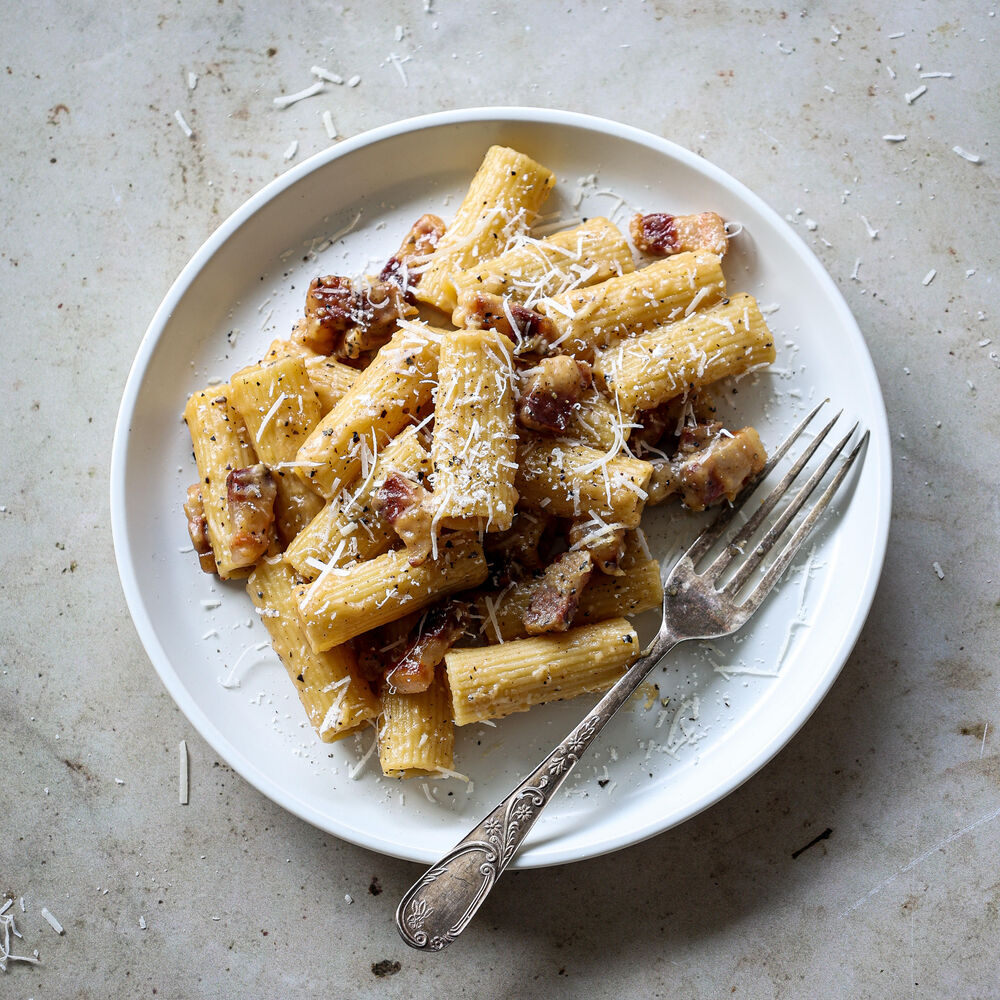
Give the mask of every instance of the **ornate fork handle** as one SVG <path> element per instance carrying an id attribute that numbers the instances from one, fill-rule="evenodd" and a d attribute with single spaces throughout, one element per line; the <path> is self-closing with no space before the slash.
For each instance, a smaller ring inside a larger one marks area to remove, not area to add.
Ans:
<path id="1" fill-rule="evenodd" d="M 404 941 L 415 949 L 438 951 L 447 946 L 464 930 L 519 849 L 533 824 L 599 733 L 642 682 L 654 665 L 679 640 L 662 630 L 656 640 L 557 747 L 451 851 L 427 871 L 403 896 L 396 913 L 396 925 Z"/>

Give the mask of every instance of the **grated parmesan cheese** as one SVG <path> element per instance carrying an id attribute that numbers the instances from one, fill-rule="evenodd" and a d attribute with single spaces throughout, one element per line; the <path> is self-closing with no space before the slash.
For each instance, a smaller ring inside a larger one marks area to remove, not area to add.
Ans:
<path id="1" fill-rule="evenodd" d="M 186 741 L 182 739 L 179 744 L 179 804 L 183 805 L 187 805 L 189 800 L 189 790 L 188 757 Z"/>
<path id="2" fill-rule="evenodd" d="M 192 129 L 187 122 L 180 110 L 175 110 L 174 115 L 175 119 L 187 138 L 192 138 L 194 133 Z"/>
<path id="3" fill-rule="evenodd" d="M 965 160 L 974 164 L 978 164 L 982 162 L 981 157 L 977 154 L 968 151 L 957 145 L 952 147 L 953 152 Z"/>
<path id="4" fill-rule="evenodd" d="M 273 418 L 277 410 L 283 401 L 291 397 L 282 391 L 278 397 L 265 415 L 255 436 L 256 443 L 260 443 L 262 435 L 268 424 Z"/>
<path id="5" fill-rule="evenodd" d="M 325 86 L 323 80 L 317 80 L 315 83 L 300 91 L 289 95 L 282 95 L 273 99 L 273 102 L 276 108 L 283 110 L 300 101 L 309 98 L 318 94 L 325 90 Z"/>
<path id="6" fill-rule="evenodd" d="M 336 85 L 343 84 L 344 81 L 342 77 L 335 73 L 333 73 L 322 67 L 315 65 L 310 68 L 310 73 L 320 79 L 319 80 L 328 82 Z"/>
<path id="7" fill-rule="evenodd" d="M 399 57 L 395 52 L 390 52 L 387 58 L 386 62 L 391 63 L 397 71 L 404 87 L 408 87 L 408 79 L 403 66 L 404 63 L 410 61 L 410 56 Z"/>

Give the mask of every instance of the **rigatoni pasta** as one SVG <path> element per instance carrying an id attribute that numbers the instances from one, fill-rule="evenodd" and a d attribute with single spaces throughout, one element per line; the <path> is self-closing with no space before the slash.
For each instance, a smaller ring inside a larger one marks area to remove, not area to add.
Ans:
<path id="1" fill-rule="evenodd" d="M 436 520 L 440 527 L 493 532 L 508 530 L 513 520 L 518 495 L 513 483 L 517 469 L 513 384 L 513 344 L 502 334 L 490 329 L 452 332 L 442 338 L 432 451 Z"/>
<path id="2" fill-rule="evenodd" d="M 683 393 L 773 362 L 775 358 L 774 339 L 753 297 L 738 293 L 712 309 L 620 343 L 598 354 L 594 367 L 597 377 L 627 413 L 651 409 Z"/>
<path id="3" fill-rule="evenodd" d="M 422 407 L 429 403 L 436 380 L 441 331 L 423 324 L 407 321 L 378 353 L 374 360 L 305 440 L 296 455 L 296 473 L 328 499 L 350 485 L 366 465 L 374 462 L 379 449 L 416 417 Z"/>
<path id="4" fill-rule="evenodd" d="M 244 369 L 234 375 L 230 383 L 232 403 L 245 422 L 258 456 L 273 475 L 276 488 L 275 520 L 280 535 L 287 545 L 318 514 L 323 505 L 322 498 L 286 464 L 292 462 L 301 443 L 320 419 L 321 405 L 307 372 L 306 364 L 300 356 L 288 355 Z"/>
<path id="5" fill-rule="evenodd" d="M 679 318 L 689 312 L 712 305 L 724 296 L 725 282 L 719 256 L 709 253 L 682 253 L 601 283 L 548 298 L 539 303 L 538 310 L 554 324 L 559 337 L 555 342 L 563 347 L 564 352 L 583 357 L 590 357 L 595 349 L 604 347 L 621 338 L 635 335 Z"/>
<path id="6" fill-rule="evenodd" d="M 430 474 L 430 458 L 415 428 L 411 425 L 389 443 L 378 456 L 369 474 L 356 490 L 343 493 L 329 501 L 287 548 L 283 556 L 302 580 L 312 580 L 328 567 L 341 567 L 353 562 L 372 559 L 391 549 L 395 535 L 392 528 L 374 506 L 373 495 L 393 470 L 421 480 Z"/>
<path id="7" fill-rule="evenodd" d="M 524 233 L 514 240 L 514 246 L 498 257 L 481 261 L 475 266 L 459 273 L 453 278 L 458 306 L 452 321 L 459 327 L 464 326 L 463 302 L 470 294 L 481 293 L 503 296 L 514 302 L 529 306 L 541 299 L 566 292 L 573 288 L 586 287 L 634 271 L 633 253 L 618 228 L 605 218 L 598 217 L 539 240 Z"/>
<path id="8" fill-rule="evenodd" d="M 443 672 L 439 671 L 431 685 L 423 692 L 412 693 L 398 692 L 385 685 L 380 695 L 381 709 L 377 740 L 379 761 L 384 775 L 391 777 L 413 777 L 451 772 L 453 768 L 454 733 L 452 723 L 451 700 Z"/>
<path id="9" fill-rule="evenodd" d="M 311 584 L 300 585 L 295 591 L 300 616 L 313 649 L 325 650 L 410 613 L 419 610 L 452 593 L 477 586 L 486 579 L 487 569 L 482 545 L 476 537 L 456 533 L 441 538 L 436 556 L 417 566 L 412 565 L 405 550 L 393 550 L 378 557 L 341 570 L 329 567 Z"/>
<path id="10" fill-rule="evenodd" d="M 752 296 L 728 293 L 720 259 L 730 239 L 719 216 L 651 213 L 632 220 L 634 252 L 613 220 L 596 216 L 541 230 L 532 227 L 556 177 L 524 153 L 498 145 L 488 150 L 450 226 L 430 213 L 418 218 L 378 275 L 316 275 L 290 339 L 272 342 L 260 361 L 190 398 L 185 411 L 199 473 L 183 504 L 193 545 L 203 568 L 224 578 L 251 573 L 246 589 L 321 741 L 329 742 L 372 722 L 382 774 L 397 778 L 455 776 L 454 728 L 608 688 L 639 654 L 637 633 L 627 619 L 662 604 L 660 570 L 639 529 L 647 507 L 675 496 L 694 511 L 734 495 L 766 459 L 755 429 L 727 430 L 702 388 L 774 360 L 774 340 Z M 456 329 L 414 318 L 416 302 L 446 312 Z"/>
<path id="11" fill-rule="evenodd" d="M 608 689 L 639 654 L 638 638 L 635 631 L 623 617 L 592 625 L 582 626 L 556 636 L 540 636 L 512 641 L 496 647 L 453 649 L 445 656 L 454 722 L 459 726 L 503 717 L 546 702 L 562 700 Z"/>
<path id="12" fill-rule="evenodd" d="M 224 580 L 237 575 L 247 575 L 248 567 L 233 551 L 234 532 L 233 517 L 228 500 L 228 485 L 230 473 L 254 465 L 256 458 L 249 432 L 242 418 L 230 402 L 230 388 L 227 383 L 196 392 L 190 396 L 184 412 L 184 419 L 190 432 L 199 476 L 199 483 L 208 538 L 219 576 Z"/>
<path id="13" fill-rule="evenodd" d="M 554 185 L 555 177 L 552 172 L 518 151 L 503 146 L 493 146 L 487 152 L 454 219 L 439 242 L 429 262 L 423 267 L 416 293 L 418 299 L 450 313 L 456 307 L 455 276 L 478 261 L 493 258 L 503 252 L 508 239 L 527 229 Z"/>
<path id="14" fill-rule="evenodd" d="M 381 709 L 366 680 L 360 674 L 353 649 L 345 644 L 319 653 L 311 648 L 299 619 L 292 592 L 294 577 L 289 567 L 278 557 L 260 562 L 247 581 L 247 591 L 269 634 L 273 647 L 297 690 L 309 720 L 321 740 L 328 742 L 341 738 L 362 724 L 376 719 Z"/>
<path id="15" fill-rule="evenodd" d="M 517 488 L 523 504 L 529 509 L 542 511 L 554 516 L 572 518 L 597 515 L 627 528 L 638 527 L 646 499 L 646 489 L 654 469 L 648 462 L 617 454 L 613 457 L 589 447 L 558 440 L 553 442 L 537 441 L 524 444 L 518 451 Z"/>

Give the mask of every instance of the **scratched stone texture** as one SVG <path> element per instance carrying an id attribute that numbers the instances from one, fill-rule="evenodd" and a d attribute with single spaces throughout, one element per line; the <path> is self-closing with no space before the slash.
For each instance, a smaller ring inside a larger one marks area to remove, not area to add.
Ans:
<path id="1" fill-rule="evenodd" d="M 997 315 L 1000 21 L 989 2 L 738 7 L 710 0 L 693 8 L 654 3 L 462 3 L 446 0 L 342 4 L 41 1 L 0 10 L 2 127 L 0 134 L 0 336 L 4 410 L 0 488 L 0 898 L 12 898 L 23 950 L 37 949 L 43 964 L 0 972 L 0 995 L 15 998 L 346 996 L 371 997 L 995 997 L 1000 995 L 1000 776 L 998 490 L 1000 408 Z M 392 928 L 392 909 L 420 869 L 337 841 L 272 805 L 219 761 L 167 696 L 135 635 L 117 580 L 109 526 L 108 467 L 116 411 L 130 362 L 155 307 L 188 257 L 232 210 L 287 167 L 284 151 L 298 139 L 297 162 L 329 144 L 314 101 L 276 112 L 271 98 L 306 86 L 313 63 L 362 80 L 325 98 L 342 137 L 419 112 L 487 104 L 556 106 L 623 120 L 680 142 L 733 173 L 794 223 L 830 271 L 865 331 L 886 397 L 894 446 L 895 503 L 887 562 L 869 622 L 841 676 L 814 716 L 776 759 L 726 800 L 675 830 L 607 858 L 506 877 L 461 942 L 439 957 L 408 952 Z M 191 804 L 177 805 L 178 740 L 191 748 Z M 65 925 L 60 937 L 40 917 L 43 905 Z M 978 166 L 952 152 L 955 145 L 982 157 Z M 188 140 L 173 116 L 178 109 L 195 133 Z M 400 57 L 407 85 L 387 57 Z"/>

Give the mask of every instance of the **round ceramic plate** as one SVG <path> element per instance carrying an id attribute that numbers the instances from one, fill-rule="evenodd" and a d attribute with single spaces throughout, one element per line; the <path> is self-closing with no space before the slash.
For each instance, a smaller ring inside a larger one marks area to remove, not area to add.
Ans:
<path id="1" fill-rule="evenodd" d="M 476 725 L 457 730 L 455 767 L 471 779 L 391 781 L 380 776 L 370 729 L 333 745 L 318 743 L 240 583 L 224 584 L 200 572 L 188 540 L 181 507 L 186 487 L 197 478 L 182 412 L 187 394 L 259 358 L 272 338 L 286 336 L 302 310 L 307 283 L 314 275 L 376 271 L 417 216 L 429 211 L 450 219 L 486 149 L 494 142 L 518 148 L 556 172 L 558 188 L 544 208 L 549 224 L 602 214 L 625 226 L 633 210 L 714 211 L 744 227 L 724 261 L 729 287 L 756 295 L 776 336 L 777 363 L 720 394 L 727 426 L 755 425 L 768 447 L 780 441 L 812 403 L 826 396 L 873 432 L 864 464 L 838 496 L 832 510 L 775 593 L 741 634 L 726 640 L 678 647 L 650 677 L 659 690 L 625 708 L 604 733 L 536 827 L 514 867 L 542 866 L 586 858 L 626 846 L 673 826 L 725 796 L 773 756 L 806 720 L 839 674 L 869 611 L 886 547 L 891 499 L 889 438 L 883 402 L 867 348 L 846 304 L 813 254 L 780 218 L 747 189 L 713 165 L 668 141 L 620 124 L 565 112 L 505 108 L 447 112 L 394 124 L 341 143 L 286 172 L 243 205 L 205 243 L 175 281 L 144 336 L 125 388 L 113 448 L 111 494 L 113 535 L 123 588 L 141 640 L 167 688 L 199 732 L 248 781 L 290 811 L 339 837 L 387 854 L 430 863 L 446 851 L 580 719 L 592 698 L 540 707 L 489 726 Z M 698 530 L 700 520 L 669 504 L 646 517 L 651 547 L 664 561 Z"/>

